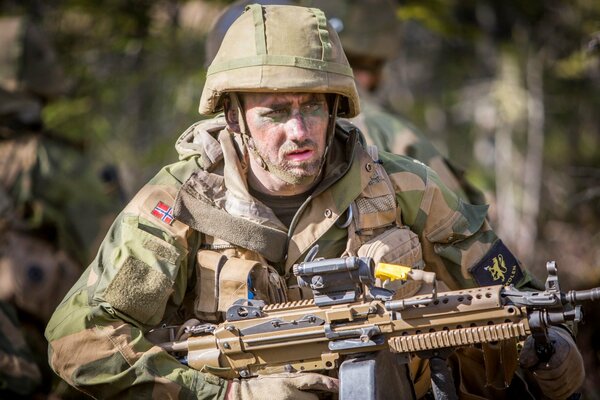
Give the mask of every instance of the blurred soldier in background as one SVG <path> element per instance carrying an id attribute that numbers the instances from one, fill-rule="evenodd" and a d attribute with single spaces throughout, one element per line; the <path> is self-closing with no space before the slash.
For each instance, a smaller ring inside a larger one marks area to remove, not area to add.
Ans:
<path id="1" fill-rule="evenodd" d="M 78 277 L 84 265 L 90 260 L 89 253 L 96 237 L 101 233 L 101 216 L 112 218 L 108 192 L 113 182 L 104 182 L 88 168 L 81 143 L 75 143 L 43 128 L 42 111 L 45 104 L 66 91 L 66 80 L 46 37 L 33 23 L 22 17 L 1 17 L 0 22 L 0 146 L 0 302 L 0 358 L 1 382 L 2 398 L 6 398 L 11 391 L 19 395 L 49 392 L 53 376 L 47 364 L 46 343 L 42 333 L 51 313 Z M 38 367 L 31 364 L 32 353 Z M 6 362 L 15 368 L 4 368 Z M 16 312 L 7 311 L 13 305 Z"/>
<path id="2" fill-rule="evenodd" d="M 326 1 L 302 0 L 291 1 L 281 0 L 241 0 L 230 5 L 218 18 L 207 38 L 205 50 L 206 65 L 210 64 L 215 56 L 227 30 L 248 4 L 257 3 L 267 5 L 272 4 L 312 6 L 322 9 L 328 17 L 329 22 L 338 33 L 349 62 L 352 67 L 361 103 L 361 114 L 351 120 L 362 132 L 368 145 L 375 145 L 380 150 L 415 158 L 434 169 L 446 185 L 456 193 L 463 200 L 473 204 L 486 204 L 483 193 L 467 181 L 462 170 L 445 158 L 419 130 L 405 118 L 396 114 L 392 114 L 379 104 L 374 94 L 381 84 L 383 66 L 397 55 L 400 40 L 399 21 L 396 17 L 395 2 L 391 0 L 330 0 Z"/>
<path id="3" fill-rule="evenodd" d="M 422 161 L 436 171 L 447 186 L 465 200 L 473 204 L 482 204 L 486 202 L 482 192 L 467 181 L 462 170 L 452 163 L 437 150 L 424 134 L 405 118 L 397 114 L 392 114 L 379 104 L 374 94 L 380 86 L 384 67 L 386 63 L 396 57 L 400 48 L 400 22 L 396 16 L 396 0 L 330 0 L 326 2 L 319 2 L 312 0 L 302 0 L 303 5 L 309 3 L 322 9 L 328 17 L 330 23 L 337 31 L 353 71 L 359 92 L 361 103 L 361 114 L 352 120 L 362 131 L 368 144 L 375 145 L 381 150 L 412 157 Z"/>

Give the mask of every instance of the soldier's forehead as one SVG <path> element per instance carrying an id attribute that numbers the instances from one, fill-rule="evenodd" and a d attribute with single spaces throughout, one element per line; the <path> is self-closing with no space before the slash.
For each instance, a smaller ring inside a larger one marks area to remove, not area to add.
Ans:
<path id="1" fill-rule="evenodd" d="M 297 102 L 302 103 L 316 99 L 320 100 L 325 99 L 325 95 L 321 93 L 290 92 L 280 93 L 272 93 L 248 92 L 246 93 L 242 93 L 242 98 L 245 105 L 260 106 L 267 106 L 275 104 L 285 104 Z"/>

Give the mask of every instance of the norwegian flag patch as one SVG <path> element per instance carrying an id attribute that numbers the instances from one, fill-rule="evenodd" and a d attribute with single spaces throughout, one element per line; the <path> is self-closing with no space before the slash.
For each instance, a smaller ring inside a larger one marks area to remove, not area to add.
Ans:
<path id="1" fill-rule="evenodd" d="M 169 206 L 161 201 L 160 200 L 151 213 L 151 214 L 162 221 L 170 225 L 171 225 L 174 220 L 174 217 L 172 213 L 173 208 Z"/>

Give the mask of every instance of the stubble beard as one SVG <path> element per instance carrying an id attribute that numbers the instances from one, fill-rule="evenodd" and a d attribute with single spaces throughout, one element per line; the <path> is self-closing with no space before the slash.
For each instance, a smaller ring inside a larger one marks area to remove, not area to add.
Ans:
<path id="1" fill-rule="evenodd" d="M 309 140 L 301 143 L 286 142 L 279 148 L 278 160 L 274 161 L 269 158 L 267 154 L 256 146 L 254 142 L 251 148 L 253 153 L 266 164 L 266 170 L 285 182 L 294 185 L 305 185 L 313 183 L 319 176 L 323 159 L 323 155 L 315 159 L 307 161 L 293 162 L 286 161 L 284 157 L 287 153 L 303 147 L 309 147 L 315 151 L 319 148 L 313 141 Z"/>

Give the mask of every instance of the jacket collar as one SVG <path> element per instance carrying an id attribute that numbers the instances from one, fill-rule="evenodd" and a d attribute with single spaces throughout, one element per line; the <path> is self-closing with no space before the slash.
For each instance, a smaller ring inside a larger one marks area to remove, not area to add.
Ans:
<path id="1" fill-rule="evenodd" d="M 294 260 L 302 254 L 326 232 L 359 194 L 369 181 L 361 177 L 361 166 L 365 153 L 357 143 L 358 131 L 337 126 L 335 136 L 324 169 L 324 176 L 295 218 L 289 234 L 270 209 L 249 194 L 247 180 L 247 152 L 239 135 L 231 132 L 222 126 L 217 138 L 215 130 L 218 125 L 213 120 L 204 123 L 212 130 L 202 129 L 201 124 L 194 125 L 177 141 L 178 151 L 186 157 L 210 157 L 210 162 L 198 161 L 203 168 L 194 172 L 178 191 L 173 212 L 178 220 L 203 233 L 257 252 L 273 263 Z M 327 209 L 328 218 L 322 218 Z M 358 154 L 359 162 L 354 162 Z"/>

